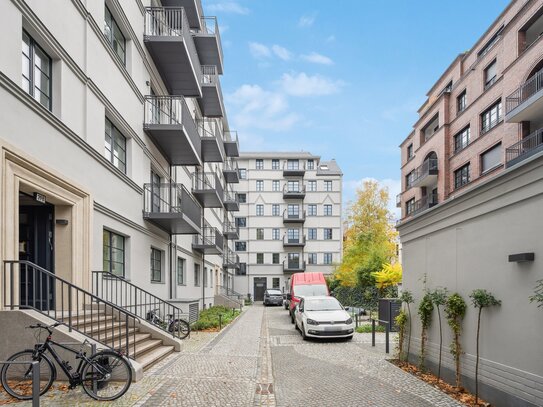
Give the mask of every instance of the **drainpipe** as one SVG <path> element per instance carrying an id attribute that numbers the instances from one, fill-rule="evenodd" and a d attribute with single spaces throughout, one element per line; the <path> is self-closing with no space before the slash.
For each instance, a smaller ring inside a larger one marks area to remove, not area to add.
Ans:
<path id="1" fill-rule="evenodd" d="M 175 298 L 174 287 L 175 285 L 173 279 L 174 278 L 173 273 L 173 243 L 174 245 L 173 238 L 173 234 L 170 233 L 169 238 L 169 295 L 169 299 Z M 170 180 L 169 197 L 170 209 L 171 211 L 172 199 L 172 185 L 173 177 L 173 166 L 170 166 L 169 170 L 170 174 Z"/>

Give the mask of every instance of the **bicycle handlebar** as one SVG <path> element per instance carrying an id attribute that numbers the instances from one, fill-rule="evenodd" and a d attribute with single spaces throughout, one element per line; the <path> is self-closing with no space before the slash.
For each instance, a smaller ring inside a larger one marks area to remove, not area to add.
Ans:
<path id="1" fill-rule="evenodd" d="M 27 328 L 34 329 L 45 329 L 50 333 L 48 334 L 53 334 L 52 329 L 62 325 L 61 321 L 51 325 L 43 325 L 40 323 L 33 325 L 28 326 Z"/>

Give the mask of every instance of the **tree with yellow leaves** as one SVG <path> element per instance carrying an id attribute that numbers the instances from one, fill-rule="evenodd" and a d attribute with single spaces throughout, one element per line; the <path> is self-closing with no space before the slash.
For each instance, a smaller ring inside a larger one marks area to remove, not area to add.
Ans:
<path id="1" fill-rule="evenodd" d="M 372 273 L 373 277 L 375 278 L 376 286 L 380 291 L 388 287 L 398 285 L 402 280 L 402 269 L 401 264 L 397 263 L 392 264 L 386 263 L 380 271 Z"/>

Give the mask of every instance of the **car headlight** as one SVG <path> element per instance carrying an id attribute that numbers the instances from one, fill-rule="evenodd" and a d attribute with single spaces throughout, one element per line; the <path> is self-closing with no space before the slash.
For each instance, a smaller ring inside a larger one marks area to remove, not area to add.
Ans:
<path id="1" fill-rule="evenodd" d="M 352 324 L 353 322 L 352 318 L 350 318 L 344 322 L 347 324 Z"/>
<path id="2" fill-rule="evenodd" d="M 308 318 L 306 321 L 308 325 L 317 325 L 320 324 L 316 321 Z"/>

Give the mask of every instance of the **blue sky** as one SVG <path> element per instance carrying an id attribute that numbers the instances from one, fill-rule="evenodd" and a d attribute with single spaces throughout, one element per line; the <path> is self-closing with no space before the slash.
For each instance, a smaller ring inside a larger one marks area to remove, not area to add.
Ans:
<path id="1" fill-rule="evenodd" d="M 356 188 L 364 178 L 375 178 L 389 187 L 392 201 L 399 191 L 400 173 L 399 144 L 409 133 L 417 117 L 417 110 L 424 101 L 426 93 L 458 53 L 469 49 L 507 5 L 509 0 L 291 0 L 204 0 L 204 13 L 218 16 L 225 57 L 225 73 L 221 81 L 231 128 L 239 131 L 241 151 L 302 150 L 309 151 L 326 159 L 335 158 L 344 171 L 344 201 L 352 199 Z"/>

